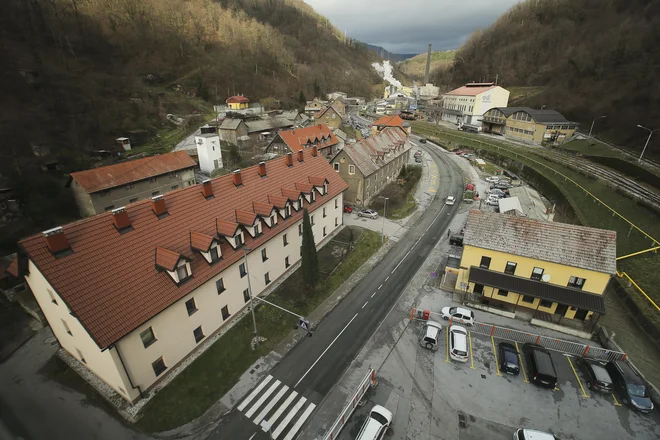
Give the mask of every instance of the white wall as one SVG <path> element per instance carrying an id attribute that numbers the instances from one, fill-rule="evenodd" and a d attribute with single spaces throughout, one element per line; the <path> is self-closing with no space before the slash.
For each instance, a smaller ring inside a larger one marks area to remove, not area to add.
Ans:
<path id="1" fill-rule="evenodd" d="M 200 135 L 202 136 L 195 135 L 195 141 L 197 148 L 200 167 L 201 170 L 210 174 L 216 169 L 223 168 L 220 141 L 219 135 Z M 218 161 L 218 165 L 216 168 L 215 163 L 216 159 Z"/>

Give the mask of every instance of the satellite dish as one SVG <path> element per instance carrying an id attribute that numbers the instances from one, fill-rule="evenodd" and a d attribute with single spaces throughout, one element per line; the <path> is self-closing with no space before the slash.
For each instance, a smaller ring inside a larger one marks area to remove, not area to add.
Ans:
<path id="1" fill-rule="evenodd" d="M 551 276 L 547 273 L 543 275 L 541 279 L 544 282 L 548 282 L 551 278 Z"/>

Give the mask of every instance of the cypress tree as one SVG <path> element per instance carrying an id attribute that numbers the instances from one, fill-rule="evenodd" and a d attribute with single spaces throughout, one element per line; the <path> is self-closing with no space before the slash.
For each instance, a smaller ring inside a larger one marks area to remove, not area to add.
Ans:
<path id="1" fill-rule="evenodd" d="M 302 245 L 301 268 L 303 274 L 303 278 L 306 284 L 311 287 L 315 286 L 318 282 L 319 278 L 317 253 L 309 215 L 307 209 L 304 209 L 303 214 L 303 226 Z"/>

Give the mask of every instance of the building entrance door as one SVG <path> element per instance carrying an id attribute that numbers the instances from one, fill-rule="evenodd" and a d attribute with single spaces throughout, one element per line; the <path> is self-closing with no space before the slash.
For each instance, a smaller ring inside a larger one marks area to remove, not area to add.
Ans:
<path id="1" fill-rule="evenodd" d="M 584 309 L 578 309 L 576 313 L 574 318 L 580 320 L 584 321 L 588 312 L 588 310 Z"/>
<path id="2" fill-rule="evenodd" d="M 554 314 L 563 317 L 565 314 L 568 308 L 568 306 L 562 304 L 558 304 L 558 305 Z"/>

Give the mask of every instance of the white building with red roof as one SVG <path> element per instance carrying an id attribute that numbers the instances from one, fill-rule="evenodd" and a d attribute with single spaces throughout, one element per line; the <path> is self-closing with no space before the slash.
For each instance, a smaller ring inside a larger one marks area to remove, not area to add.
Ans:
<path id="1" fill-rule="evenodd" d="M 339 149 L 340 141 L 329 127 L 323 123 L 307 127 L 293 130 L 279 131 L 267 147 L 266 152 L 280 155 L 284 155 L 290 152 L 296 154 L 302 149 L 306 149 L 315 146 L 321 155 L 327 158 L 331 158 Z"/>
<path id="2" fill-rule="evenodd" d="M 469 83 L 443 95 L 442 120 L 454 123 L 460 126 L 467 124 L 476 127 L 481 126 L 481 120 L 484 113 L 494 107 L 507 107 L 510 92 L 503 88 L 492 83 Z"/>

